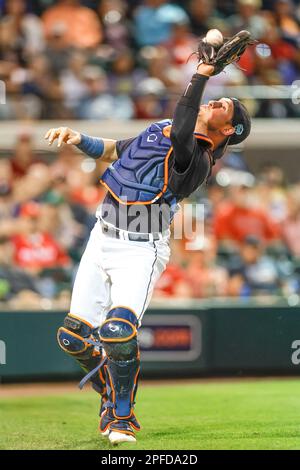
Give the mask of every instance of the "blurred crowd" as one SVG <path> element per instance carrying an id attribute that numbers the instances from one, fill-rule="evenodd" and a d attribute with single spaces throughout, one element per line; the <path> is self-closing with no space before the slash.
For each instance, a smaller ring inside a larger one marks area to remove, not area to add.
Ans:
<path id="1" fill-rule="evenodd" d="M 208 186 L 199 189 L 175 217 L 185 217 L 192 229 L 192 237 L 188 238 L 186 233 L 171 241 L 172 255 L 170 263 L 156 286 L 154 298 L 190 298 L 195 299 L 228 297 L 237 299 L 266 298 L 273 296 L 282 296 L 297 304 L 300 292 L 300 184 L 287 184 L 283 170 L 276 166 L 266 165 L 254 176 L 249 172 L 240 154 L 240 167 L 232 163 L 234 159 L 229 153 L 216 167 Z M 86 158 L 70 146 L 63 146 L 57 154 L 36 152 L 30 131 L 19 133 L 14 151 L 0 159 L 0 305 L 16 308 L 68 309 L 74 277 L 91 229 L 95 222 L 95 209 L 104 196 L 104 191 L 99 184 L 99 176 L 104 170 L 104 163 Z M 200 207 L 205 210 L 193 210 Z"/>
<path id="2" fill-rule="evenodd" d="M 197 38 L 204 35 L 209 28 L 219 28 L 226 38 L 243 29 L 249 29 L 258 42 L 243 55 L 238 67 L 230 66 L 227 71 L 211 79 L 207 88 L 207 98 L 213 98 L 217 87 L 263 85 L 274 88 L 278 85 L 291 85 L 299 79 L 300 61 L 300 2 L 291 0 L 195 0 L 179 1 L 157 0 L 101 0 L 97 1 L 87 0 L 0 0 L 0 79 L 6 84 L 6 106 L 0 106 L 0 119 L 132 119 L 156 119 L 172 115 L 176 101 L 194 70 L 196 58 L 192 54 L 197 48 Z M 300 116 L 299 108 L 288 95 L 280 98 L 263 99 L 264 93 L 248 103 L 253 116 L 279 118 Z"/>

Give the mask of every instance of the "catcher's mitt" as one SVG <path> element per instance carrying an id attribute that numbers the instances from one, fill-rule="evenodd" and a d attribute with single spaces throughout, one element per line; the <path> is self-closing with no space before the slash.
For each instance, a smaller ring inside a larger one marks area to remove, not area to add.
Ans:
<path id="1" fill-rule="evenodd" d="M 219 47 L 214 47 L 208 43 L 203 39 L 200 40 L 198 47 L 198 52 L 197 52 L 199 63 L 203 63 L 214 66 L 215 68 L 213 75 L 219 74 L 226 66 L 234 62 L 238 62 L 248 46 L 253 44 L 256 42 L 248 31 L 243 30 L 232 37 L 225 39 L 223 44 Z"/>

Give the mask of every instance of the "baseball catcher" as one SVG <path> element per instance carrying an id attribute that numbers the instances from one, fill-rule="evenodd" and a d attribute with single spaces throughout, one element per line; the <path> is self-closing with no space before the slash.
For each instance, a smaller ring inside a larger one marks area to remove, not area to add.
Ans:
<path id="1" fill-rule="evenodd" d="M 51 145 L 57 138 L 59 147 L 64 143 L 76 146 L 91 158 L 100 159 L 111 164 L 102 176 L 101 182 L 107 190 L 106 198 L 96 211 L 97 220 L 80 263 L 73 289 L 70 311 L 58 333 L 58 342 L 62 349 L 77 360 L 91 381 L 93 388 L 101 395 L 100 432 L 114 444 L 122 442 L 135 442 L 135 435 L 140 426 L 134 412 L 140 365 L 138 331 L 152 294 L 156 282 L 165 268 L 170 256 L 169 242 L 170 232 L 169 227 L 180 202 L 206 181 L 216 160 L 222 157 L 228 145 L 239 144 L 249 136 L 251 125 L 249 114 L 241 102 L 234 98 L 223 98 L 200 105 L 207 80 L 213 75 L 219 73 L 229 64 L 238 60 L 252 40 L 248 32 L 242 31 L 219 47 L 214 47 L 204 39 L 199 42 L 197 68 L 183 95 L 178 101 L 173 118 L 153 123 L 136 137 L 118 141 L 88 136 L 64 127 L 50 129 L 45 137 Z"/>

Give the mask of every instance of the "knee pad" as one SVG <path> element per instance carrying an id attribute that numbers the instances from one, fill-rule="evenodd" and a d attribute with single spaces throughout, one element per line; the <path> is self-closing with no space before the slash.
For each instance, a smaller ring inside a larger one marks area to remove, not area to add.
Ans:
<path id="1" fill-rule="evenodd" d="M 95 340 L 94 336 L 97 337 L 97 328 L 94 328 L 84 321 L 69 314 L 65 319 L 63 327 L 59 328 L 57 337 L 60 347 L 67 353 L 75 358 L 86 374 L 94 370 L 101 363 L 102 357 L 102 349 L 86 342 L 89 338 Z M 94 390 L 102 395 L 106 395 L 106 387 L 104 373 L 104 367 L 101 367 L 99 371 L 95 375 L 90 378 Z"/>
<path id="2" fill-rule="evenodd" d="M 90 348 L 93 346 L 85 342 L 85 338 L 86 339 L 90 338 L 94 330 L 92 326 L 77 318 L 76 318 L 69 314 L 65 318 L 63 327 L 59 328 L 57 338 L 59 344 L 62 349 L 69 354 L 74 355 L 81 355 L 86 352 Z"/>
<path id="3" fill-rule="evenodd" d="M 138 320 L 135 314 L 130 310 L 124 307 L 118 307 L 111 310 L 108 314 L 106 319 L 102 325 L 99 332 L 101 341 L 108 357 L 117 361 L 126 361 L 137 357 L 138 355 L 137 330 Z"/>

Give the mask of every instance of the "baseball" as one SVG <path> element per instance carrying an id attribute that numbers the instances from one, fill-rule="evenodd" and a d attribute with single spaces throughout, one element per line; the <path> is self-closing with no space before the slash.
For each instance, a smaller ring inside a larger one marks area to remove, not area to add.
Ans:
<path id="1" fill-rule="evenodd" d="M 221 32 L 219 30 L 215 29 L 212 29 L 208 31 L 205 38 L 207 43 L 215 47 L 218 47 L 222 45 L 223 43 L 223 36 Z"/>

